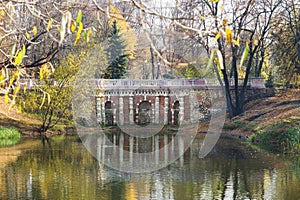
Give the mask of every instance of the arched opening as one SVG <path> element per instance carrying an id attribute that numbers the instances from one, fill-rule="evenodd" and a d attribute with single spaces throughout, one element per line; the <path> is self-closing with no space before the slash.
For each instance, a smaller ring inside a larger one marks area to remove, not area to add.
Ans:
<path id="1" fill-rule="evenodd" d="M 113 115 L 112 103 L 111 101 L 107 101 L 105 104 L 105 119 L 106 125 L 112 125 L 114 124 Z"/>
<path id="2" fill-rule="evenodd" d="M 143 125 L 145 126 L 150 123 L 151 123 L 151 103 L 147 101 L 143 101 L 139 104 L 138 109 L 138 123 L 139 125 Z"/>
<path id="3" fill-rule="evenodd" d="M 173 113 L 174 125 L 179 125 L 179 116 L 180 106 L 179 101 L 175 101 L 173 107 Z"/>

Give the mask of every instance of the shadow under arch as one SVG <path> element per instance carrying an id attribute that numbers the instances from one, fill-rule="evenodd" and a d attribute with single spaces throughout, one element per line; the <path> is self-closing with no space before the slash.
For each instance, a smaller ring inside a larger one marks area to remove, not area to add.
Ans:
<path id="1" fill-rule="evenodd" d="M 148 101 L 145 100 L 141 102 L 140 103 L 138 107 L 138 125 L 145 126 L 151 123 L 151 111 L 152 111 L 151 107 L 151 103 Z"/>
<path id="2" fill-rule="evenodd" d="M 176 100 L 173 105 L 173 124 L 175 125 L 179 125 L 179 118 L 180 104 L 178 100 Z"/>
<path id="3" fill-rule="evenodd" d="M 105 119 L 106 125 L 112 126 L 114 123 L 113 108 L 112 103 L 111 101 L 107 101 L 106 103 L 105 101 Z"/>

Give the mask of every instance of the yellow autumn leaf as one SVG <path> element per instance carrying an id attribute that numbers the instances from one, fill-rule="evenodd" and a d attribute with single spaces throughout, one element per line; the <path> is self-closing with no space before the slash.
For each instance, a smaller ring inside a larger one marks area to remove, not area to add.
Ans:
<path id="1" fill-rule="evenodd" d="M 1 73 L 4 78 L 6 74 L 5 73 L 4 67 L 3 69 L 2 67 Z"/>
<path id="2" fill-rule="evenodd" d="M 49 105 L 51 101 L 50 94 L 45 92 L 44 92 L 41 104 L 39 108 L 40 110 L 42 108 L 45 102 L 46 96 L 47 94 L 47 101 L 48 105 Z"/>
<path id="3" fill-rule="evenodd" d="M 14 62 L 14 65 L 17 66 L 21 65 L 22 62 L 24 58 L 26 53 L 26 49 L 25 45 L 23 45 L 22 50 L 17 52 L 16 55 L 17 55 Z"/>
<path id="4" fill-rule="evenodd" d="M 77 44 L 81 37 L 81 33 L 83 29 L 83 25 L 81 21 L 79 24 L 79 26 L 76 37 L 74 44 L 74 45 L 78 45 Z"/>
<path id="5" fill-rule="evenodd" d="M 240 46 L 240 36 L 238 35 L 236 40 L 233 40 L 233 42 L 236 46 Z"/>
<path id="6" fill-rule="evenodd" d="M 88 31 L 85 31 L 84 34 L 86 42 L 89 43 L 91 34 L 92 34 L 92 29 L 88 29 Z"/>
<path id="7" fill-rule="evenodd" d="M 15 79 L 18 79 L 19 77 L 19 71 L 15 71 L 14 76 Z"/>
<path id="8" fill-rule="evenodd" d="M 245 70 L 243 69 L 239 69 L 238 72 L 238 78 L 244 78 L 245 76 Z"/>
<path id="9" fill-rule="evenodd" d="M 82 22 L 82 12 L 80 9 L 77 15 L 76 22 L 77 25 L 81 24 L 79 23 Z"/>
<path id="10" fill-rule="evenodd" d="M 48 105 L 50 105 L 51 99 L 49 92 L 48 94 L 47 92 L 48 101 Z"/>
<path id="11" fill-rule="evenodd" d="M 5 13 L 4 9 L 1 9 L 0 12 L 0 19 L 4 19 L 5 17 Z"/>
<path id="12" fill-rule="evenodd" d="M 31 36 L 30 35 L 27 31 L 25 34 L 27 39 L 29 40 Z"/>
<path id="13" fill-rule="evenodd" d="M 44 76 L 43 78 L 43 67 L 41 67 L 39 72 L 39 76 L 40 80 L 43 80 Z"/>
<path id="14" fill-rule="evenodd" d="M 34 26 L 32 32 L 33 30 L 33 35 L 36 36 L 38 31 L 36 26 Z"/>
<path id="15" fill-rule="evenodd" d="M 74 33 L 76 29 L 76 27 L 75 23 L 72 23 L 71 28 L 71 32 Z"/>
<path id="16" fill-rule="evenodd" d="M 218 60 L 218 64 L 220 69 L 223 70 L 224 70 L 223 58 L 222 54 L 219 50 L 217 51 L 216 52 Z"/>
<path id="17" fill-rule="evenodd" d="M 17 94 L 20 90 L 20 85 L 19 85 L 14 89 L 13 94 L 13 95 L 17 95 Z"/>
<path id="18" fill-rule="evenodd" d="M 5 93 L 4 98 L 4 102 L 7 104 L 9 104 L 9 97 L 7 93 Z"/>
<path id="19" fill-rule="evenodd" d="M 1 73 L 0 76 L 0 80 L 1 86 L 4 86 L 5 84 L 5 78 Z"/>
<path id="20" fill-rule="evenodd" d="M 23 89 L 23 92 L 26 93 L 27 89 L 26 84 Z"/>
<path id="21" fill-rule="evenodd" d="M 39 108 L 40 110 L 43 106 L 45 101 L 46 95 L 44 92 L 41 104 Z"/>
<path id="22" fill-rule="evenodd" d="M 22 106 L 20 105 L 18 105 L 17 108 L 18 113 L 21 113 L 22 111 Z"/>
<path id="23" fill-rule="evenodd" d="M 39 75 L 40 79 L 40 80 L 45 79 L 46 77 L 46 79 L 50 76 L 51 72 L 49 69 L 49 67 L 47 63 L 43 65 L 40 67 Z"/>
<path id="24" fill-rule="evenodd" d="M 223 19 L 222 21 L 222 25 L 225 27 L 227 24 L 228 20 L 227 19 Z"/>
<path id="25" fill-rule="evenodd" d="M 201 16 L 201 20 L 204 21 L 207 19 L 203 16 Z"/>
<path id="26" fill-rule="evenodd" d="M 21 53 L 18 51 L 16 55 L 17 55 L 15 59 L 14 65 L 16 66 L 20 65 L 22 61 L 21 58 Z"/>
<path id="27" fill-rule="evenodd" d="M 226 27 L 225 32 L 228 45 L 229 44 L 231 44 L 232 40 L 232 36 L 233 34 L 230 28 Z"/>
<path id="28" fill-rule="evenodd" d="M 48 33 L 49 32 L 52 25 L 54 21 L 51 17 L 48 22 L 47 29 Z"/>
<path id="29" fill-rule="evenodd" d="M 209 2 L 215 2 L 216 3 L 220 1 L 218 0 L 209 0 Z"/>
<path id="30" fill-rule="evenodd" d="M 221 33 L 219 32 L 218 32 L 215 37 L 214 39 L 215 43 L 221 36 Z"/>
<path id="31" fill-rule="evenodd" d="M 14 76 L 10 79 L 9 83 L 9 87 L 13 85 L 11 84 L 13 84 L 15 80 Z"/>

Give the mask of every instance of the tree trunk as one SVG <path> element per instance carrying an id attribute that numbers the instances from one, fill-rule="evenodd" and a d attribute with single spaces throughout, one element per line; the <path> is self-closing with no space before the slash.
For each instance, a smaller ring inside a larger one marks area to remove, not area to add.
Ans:
<path id="1" fill-rule="evenodd" d="M 159 79 L 160 73 L 160 63 L 158 61 L 157 68 L 156 79 Z"/>
<path id="2" fill-rule="evenodd" d="M 151 60 L 152 68 L 152 79 L 155 79 L 155 70 L 154 55 L 153 49 L 154 48 L 150 47 Z"/>
<path id="3" fill-rule="evenodd" d="M 261 52 L 261 59 L 258 66 L 258 69 L 255 73 L 255 77 L 260 77 L 261 72 L 263 65 L 264 61 L 264 57 L 265 53 L 263 49 Z"/>
<path id="4" fill-rule="evenodd" d="M 237 49 L 233 45 L 231 46 L 232 52 L 232 68 L 234 81 L 234 85 L 235 101 L 235 105 L 233 115 L 235 116 L 241 113 L 243 111 L 241 110 L 240 109 L 240 105 L 241 103 L 239 91 L 239 84 L 238 80 L 239 80 L 237 68 Z"/>
<path id="5" fill-rule="evenodd" d="M 246 72 L 243 84 L 239 97 L 239 101 L 237 105 L 236 113 L 237 115 L 241 114 L 244 110 L 245 99 L 245 95 L 247 87 L 251 68 L 254 56 L 255 51 L 250 50 L 249 55 L 250 53 L 249 58 L 246 68 Z M 252 45 L 250 43 L 249 48 L 252 49 Z"/>

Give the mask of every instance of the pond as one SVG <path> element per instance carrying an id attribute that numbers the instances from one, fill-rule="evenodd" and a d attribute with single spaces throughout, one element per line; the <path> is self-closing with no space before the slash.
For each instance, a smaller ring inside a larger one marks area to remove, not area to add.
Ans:
<path id="1" fill-rule="evenodd" d="M 160 170 L 144 174 L 136 174 L 122 173 L 111 169 L 98 162 L 86 149 L 76 136 L 56 136 L 51 139 L 51 146 L 42 144 L 39 140 L 29 139 L 23 139 L 20 144 L 13 147 L 0 148 L 0 199 L 111 199 L 115 200 L 120 199 L 130 200 L 135 199 L 177 199 L 181 200 L 190 199 L 300 199 L 300 161 L 296 157 L 290 158 L 272 154 L 252 147 L 238 140 L 221 138 L 211 153 L 203 159 L 199 159 L 197 155 L 202 142 L 202 139 L 195 139 L 192 147 L 179 159 L 167 167 Z"/>

